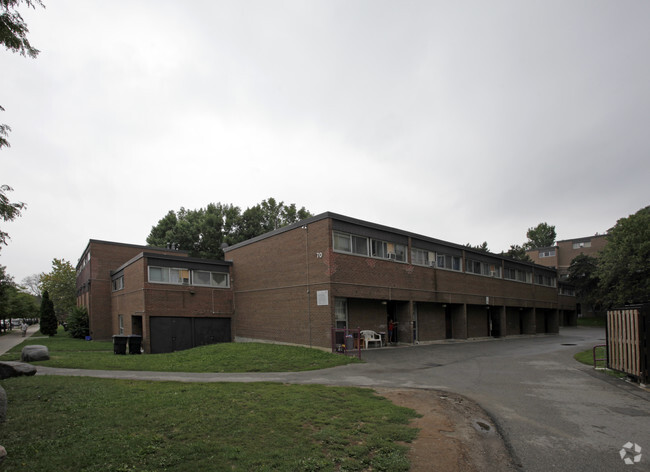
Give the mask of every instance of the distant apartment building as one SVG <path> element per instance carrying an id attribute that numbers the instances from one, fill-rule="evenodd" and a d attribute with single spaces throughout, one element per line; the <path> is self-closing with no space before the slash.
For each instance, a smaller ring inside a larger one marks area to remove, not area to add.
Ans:
<path id="1" fill-rule="evenodd" d="M 330 348 L 335 340 L 332 329 L 359 328 L 385 333 L 390 322 L 396 326 L 393 341 L 401 344 L 485 337 L 557 333 L 560 325 L 574 325 L 577 321 L 575 296 L 571 287 L 558 279 L 556 269 L 537 264 L 528 263 L 441 240 L 328 212 L 226 248 L 224 261 L 191 258 L 187 252 L 91 240 L 77 266 L 78 303 L 89 308 L 91 336 L 96 339 L 109 339 L 114 335 L 141 335 L 146 352 L 167 352 L 205 344 L 231 341 L 260 341 Z"/>
<path id="2" fill-rule="evenodd" d="M 557 269 L 560 280 L 566 280 L 568 276 L 568 270 L 573 259 L 580 254 L 585 254 L 590 256 L 597 257 L 599 252 L 604 248 L 607 242 L 607 234 L 586 237 L 559 241 L 558 240 L 554 246 L 529 250 L 527 253 L 534 263 Z"/>

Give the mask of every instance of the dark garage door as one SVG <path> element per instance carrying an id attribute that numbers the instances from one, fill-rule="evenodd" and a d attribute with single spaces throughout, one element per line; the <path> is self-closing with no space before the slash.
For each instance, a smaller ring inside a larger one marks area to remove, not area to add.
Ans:
<path id="1" fill-rule="evenodd" d="M 180 317 L 150 317 L 150 326 L 151 353 L 161 353 L 177 351 L 191 348 L 197 346 L 231 341 L 231 327 L 229 318 L 202 318 Z"/>

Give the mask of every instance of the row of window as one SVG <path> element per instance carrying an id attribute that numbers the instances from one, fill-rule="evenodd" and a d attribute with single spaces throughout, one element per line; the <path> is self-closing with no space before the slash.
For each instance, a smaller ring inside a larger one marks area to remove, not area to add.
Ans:
<path id="1" fill-rule="evenodd" d="M 406 262 L 406 246 L 357 235 L 335 231 L 333 231 L 333 247 L 335 251 L 353 254 Z M 466 273 L 481 275 L 529 283 L 533 282 L 533 275 L 531 271 L 509 268 L 503 269 L 497 262 L 486 262 L 467 258 L 465 269 Z M 457 271 L 462 271 L 462 257 L 458 256 L 425 250 L 413 247 L 411 251 L 411 264 Z M 536 284 L 551 286 L 556 286 L 556 278 L 548 275 L 537 274 L 535 280 Z"/>
<path id="2" fill-rule="evenodd" d="M 229 277 L 227 273 L 206 271 L 204 270 L 194 270 L 179 268 L 175 268 L 148 266 L 148 281 L 154 283 L 162 283 L 184 285 L 210 286 L 212 287 L 229 288 Z"/>
<path id="3" fill-rule="evenodd" d="M 385 259 L 390 259 L 403 262 L 406 262 L 406 246 L 404 245 L 346 233 L 334 232 L 333 239 L 334 250 L 359 255 Z"/>
<path id="4" fill-rule="evenodd" d="M 148 269 L 148 281 L 154 283 L 161 283 L 183 285 L 207 286 L 212 287 L 225 288 L 229 288 L 229 277 L 226 273 L 197 270 L 149 266 Z M 120 276 L 112 281 L 112 291 L 118 291 L 124 289 L 124 277 Z"/>

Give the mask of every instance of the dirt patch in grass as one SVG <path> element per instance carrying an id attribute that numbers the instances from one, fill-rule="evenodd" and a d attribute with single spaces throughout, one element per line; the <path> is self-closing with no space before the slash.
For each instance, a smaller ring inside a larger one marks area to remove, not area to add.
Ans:
<path id="1" fill-rule="evenodd" d="M 439 470 L 449 472 L 490 472 L 496 470 L 508 472 L 518 470 L 501 436 L 487 414 L 476 404 L 461 396 L 451 393 L 432 390 L 410 389 L 375 389 L 377 393 L 391 400 L 394 404 L 414 409 L 421 417 L 413 420 L 411 424 L 421 430 L 413 443 L 408 444 L 412 472 Z"/>

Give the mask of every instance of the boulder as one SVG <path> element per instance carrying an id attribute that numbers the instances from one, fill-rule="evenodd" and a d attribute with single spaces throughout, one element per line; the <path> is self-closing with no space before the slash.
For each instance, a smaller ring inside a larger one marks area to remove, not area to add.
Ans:
<path id="1" fill-rule="evenodd" d="M 6 362 L 0 362 L 0 379 L 4 379 L 12 377 L 23 376 L 32 376 L 36 374 L 36 367 L 31 365 L 20 362 L 4 361 Z"/>
<path id="2" fill-rule="evenodd" d="M 6 457 L 7 455 L 6 449 L 2 446 L 0 446 L 0 463 L 2 463 Z"/>
<path id="3" fill-rule="evenodd" d="M 49 360 L 49 351 L 47 347 L 42 345 L 28 345 L 23 348 L 21 354 L 21 362 L 27 362 Z"/>

